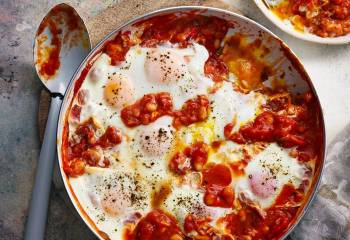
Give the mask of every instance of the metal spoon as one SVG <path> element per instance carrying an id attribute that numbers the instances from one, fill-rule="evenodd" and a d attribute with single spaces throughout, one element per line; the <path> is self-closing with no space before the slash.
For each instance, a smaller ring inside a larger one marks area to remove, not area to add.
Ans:
<path id="1" fill-rule="evenodd" d="M 91 50 L 91 46 L 88 33 L 83 21 L 73 7 L 66 4 L 59 4 L 51 9 L 42 21 L 39 27 L 35 38 L 34 53 L 35 68 L 41 81 L 50 92 L 52 97 L 44 138 L 37 165 L 37 169 L 31 201 L 29 208 L 27 223 L 24 238 L 26 240 L 39 240 L 44 239 L 45 229 L 53 169 L 56 152 L 56 131 L 58 118 L 63 96 L 74 72 Z"/>

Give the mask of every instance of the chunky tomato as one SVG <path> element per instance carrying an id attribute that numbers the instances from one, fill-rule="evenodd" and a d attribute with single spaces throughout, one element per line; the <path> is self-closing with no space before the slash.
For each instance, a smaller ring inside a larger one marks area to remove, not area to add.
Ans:
<path id="1" fill-rule="evenodd" d="M 130 33 L 129 31 L 121 33 L 121 32 L 116 35 L 114 39 L 109 41 L 105 44 L 104 51 L 110 56 L 112 65 L 116 65 L 120 62 L 125 60 L 125 56 L 128 51 L 130 47 L 134 45 L 130 38 Z"/>
<path id="2" fill-rule="evenodd" d="M 263 215 L 254 208 L 242 202 L 242 208 L 234 213 L 230 213 L 220 220 L 224 222 L 228 231 L 239 239 L 243 236 L 245 236 L 249 239 L 256 240 L 277 240 L 283 235 L 288 228 L 296 214 L 299 207 L 299 204 L 302 199 L 301 193 L 289 185 L 285 185 L 282 191 L 279 195 L 274 205 L 265 211 Z M 287 202 L 290 207 L 284 206 Z"/>
<path id="3" fill-rule="evenodd" d="M 179 152 L 175 154 L 172 158 L 169 163 L 169 169 L 175 173 L 182 175 L 186 173 L 186 172 L 190 170 L 201 171 L 204 165 L 206 164 L 208 157 L 209 146 L 206 144 L 202 142 L 198 142 L 186 148 L 183 152 Z"/>
<path id="4" fill-rule="evenodd" d="M 226 207 L 232 207 L 234 199 L 234 194 L 233 189 L 230 185 L 232 178 L 230 168 L 222 164 L 216 164 L 210 166 L 202 171 L 203 176 L 202 183 L 203 187 L 205 188 L 204 203 L 209 206 Z"/>
<path id="5" fill-rule="evenodd" d="M 161 210 L 157 209 L 152 211 L 139 221 L 134 230 L 127 230 L 126 235 L 126 239 L 131 240 L 181 240 L 185 239 L 184 235 L 181 230 L 175 218 L 169 214 L 166 213 Z"/>
<path id="6" fill-rule="evenodd" d="M 72 140 L 68 142 L 68 153 L 67 160 L 65 164 L 64 169 L 67 174 L 71 176 L 77 176 L 83 174 L 86 165 L 92 166 L 107 167 L 111 164 L 108 159 L 103 157 L 97 148 L 109 148 L 121 143 L 122 139 L 121 132 L 113 126 L 109 126 L 101 137 L 97 138 L 95 136 L 96 127 L 92 119 L 90 119 L 84 123 L 80 125 L 76 128 L 75 134 L 79 140 L 75 141 Z"/>
<path id="7" fill-rule="evenodd" d="M 71 118 L 78 121 L 80 120 L 81 106 L 77 105 L 76 103 L 71 109 Z"/>
<path id="8" fill-rule="evenodd" d="M 225 240 L 231 240 L 233 239 L 229 236 L 224 234 L 222 234 L 212 226 L 211 227 L 210 222 L 213 220 L 209 217 L 199 217 L 192 214 L 188 214 L 185 219 L 184 224 L 184 229 L 186 234 L 193 236 L 194 237 L 190 239 L 197 240 L 218 240 L 216 239 Z"/>
<path id="9" fill-rule="evenodd" d="M 294 188 L 293 185 L 290 185 L 288 184 L 283 186 L 282 190 L 278 196 L 275 201 L 275 205 L 278 206 L 282 206 L 288 203 L 290 205 L 294 205 L 301 202 L 303 198 L 303 193 L 300 191 Z"/>
<path id="10" fill-rule="evenodd" d="M 112 126 L 108 126 L 104 134 L 97 140 L 95 145 L 102 146 L 100 147 L 104 148 L 112 147 L 122 142 L 122 137 L 121 132 L 114 127 Z"/>
<path id="11" fill-rule="evenodd" d="M 284 147 L 302 146 L 306 144 L 306 138 L 302 134 L 304 129 L 300 127 L 296 121 L 290 117 L 286 116 L 280 116 L 275 114 L 271 112 L 266 111 L 256 117 L 254 121 L 245 125 L 240 128 L 239 132 L 235 133 L 231 133 L 233 127 L 232 123 L 225 126 L 224 133 L 226 138 L 241 144 L 248 142 L 256 142 L 260 141 L 269 142 L 273 142 L 277 141 Z"/>
<path id="12" fill-rule="evenodd" d="M 125 125 L 129 127 L 133 127 L 141 125 L 147 125 L 153 122 L 160 117 L 166 115 L 170 115 L 172 112 L 172 99 L 169 93 L 163 92 L 155 94 L 145 94 L 142 98 L 132 105 L 126 107 L 122 109 L 121 114 L 121 118 Z"/>
<path id="13" fill-rule="evenodd" d="M 208 116 L 209 101 L 207 96 L 203 95 L 198 95 L 195 99 L 191 99 L 185 102 L 181 110 L 177 111 L 173 113 L 174 117 L 173 121 L 173 125 L 176 129 L 183 125 L 187 126 L 193 123 L 198 122 L 205 120 Z"/>
<path id="14" fill-rule="evenodd" d="M 233 206 L 234 198 L 234 192 L 232 187 L 228 186 L 224 187 L 215 185 L 211 185 L 206 187 L 206 191 L 203 199 L 205 204 L 209 206 L 221 207 L 226 208 L 230 208 Z"/>
<path id="15" fill-rule="evenodd" d="M 191 214 L 190 214 L 186 216 L 184 223 L 184 229 L 186 233 L 196 232 L 200 234 L 206 233 L 206 230 L 209 230 L 210 226 L 209 223 L 213 220 L 209 217 L 196 217 Z"/>
<path id="16" fill-rule="evenodd" d="M 143 33 L 141 37 L 142 45 L 153 47 L 158 44 L 165 42 L 177 43 L 181 47 L 186 47 L 192 40 L 205 46 L 211 55 L 215 55 L 217 50 L 220 48 L 220 43 L 225 36 L 230 25 L 230 23 L 222 19 L 215 17 L 211 17 L 194 14 L 179 18 L 172 14 L 166 14 L 168 15 L 159 16 L 137 24 L 143 26 Z"/>
<path id="17" fill-rule="evenodd" d="M 63 168 L 66 174 L 73 177 L 78 176 L 84 174 L 84 170 L 86 165 L 85 161 L 81 158 L 74 158 L 69 161 L 68 160 L 68 164 L 66 163 Z"/>
<path id="18" fill-rule="evenodd" d="M 206 62 L 204 67 L 204 71 L 207 76 L 213 79 L 213 81 L 218 82 L 220 82 L 227 79 L 228 77 L 228 73 L 229 73 L 228 69 L 226 65 L 222 60 L 215 56 L 210 56 Z"/>
<path id="19" fill-rule="evenodd" d="M 208 186 L 213 185 L 222 186 L 226 186 L 230 184 L 232 179 L 230 170 L 226 165 L 220 164 L 214 164 L 203 170 L 203 184 Z"/>

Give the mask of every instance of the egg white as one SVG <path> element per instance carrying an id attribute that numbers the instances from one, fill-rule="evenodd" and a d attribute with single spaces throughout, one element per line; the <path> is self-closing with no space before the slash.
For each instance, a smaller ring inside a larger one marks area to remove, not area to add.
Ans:
<path id="1" fill-rule="evenodd" d="M 149 211 L 150 209 L 148 205 L 149 200 L 149 196 L 146 191 L 150 191 L 146 183 L 139 179 L 136 186 L 135 181 L 136 173 L 131 171 L 123 170 L 103 169 L 99 168 L 89 167 L 85 174 L 77 178 L 70 178 L 70 184 L 73 189 L 75 194 L 78 198 L 80 205 L 95 224 L 98 229 L 108 234 L 111 239 L 122 239 L 123 233 L 122 231 L 125 220 L 133 213 L 137 211 L 143 214 Z M 121 192 L 115 196 L 118 201 L 122 201 L 123 194 L 130 194 L 134 193 L 139 194 L 135 197 L 140 199 L 130 206 L 124 206 L 122 214 L 117 216 L 109 214 L 103 209 L 102 205 L 103 197 L 112 188 L 117 184 L 122 185 L 123 192 Z"/>
<path id="2" fill-rule="evenodd" d="M 244 94 L 240 92 L 234 90 L 232 83 L 228 82 L 223 82 L 223 86 L 219 90 L 214 93 L 209 95 L 209 99 L 211 104 L 211 111 L 209 117 L 209 121 L 212 120 L 214 121 L 214 132 L 217 138 L 224 139 L 224 127 L 229 123 L 235 121 L 235 125 L 233 131 L 237 131 L 241 126 L 249 121 L 254 119 L 259 107 L 266 102 L 265 98 L 262 94 L 254 92 L 250 92 L 249 94 Z"/>
<path id="3" fill-rule="evenodd" d="M 142 140 L 145 140 L 140 138 L 145 136 L 139 133 L 145 128 L 152 128 L 156 130 L 159 129 L 167 129 L 167 136 L 172 139 L 173 135 L 170 131 L 175 131 L 171 126 L 172 117 L 164 116 L 151 124 L 147 126 L 140 126 L 136 128 L 132 140 L 129 145 L 131 154 L 129 155 L 135 163 L 135 171 L 139 172 L 151 185 L 161 180 L 164 180 L 168 178 L 168 162 L 166 161 L 167 155 L 173 150 L 170 148 L 160 151 L 161 154 L 155 155 L 149 153 L 143 149 L 140 145 Z M 163 148 L 164 142 L 160 141 L 158 145 L 154 146 L 154 148 Z M 149 136 L 150 138 L 153 136 Z"/>
<path id="4" fill-rule="evenodd" d="M 187 214 L 192 213 L 198 217 L 212 217 L 211 225 L 215 226 L 216 222 L 219 218 L 223 216 L 227 213 L 231 211 L 231 209 L 227 208 L 213 207 L 205 205 L 203 201 L 204 191 L 200 189 L 194 189 L 186 185 L 179 186 L 173 183 L 171 192 L 167 198 L 161 206 L 168 211 L 169 211 L 176 217 L 179 222 L 179 226 L 183 226 L 185 218 Z"/>
<path id="5" fill-rule="evenodd" d="M 264 150 L 252 158 L 248 164 L 245 169 L 245 175 L 239 178 L 234 181 L 233 185 L 235 189 L 236 198 L 238 198 L 239 194 L 243 193 L 251 200 L 258 204 L 261 208 L 265 209 L 272 205 L 285 184 L 292 184 L 295 188 L 299 187 L 303 179 L 307 178 L 305 172 L 306 174 L 306 167 L 295 158 L 291 157 L 288 149 L 284 149 L 280 147 L 275 143 L 271 143 Z M 265 199 L 255 195 L 252 191 L 248 179 L 249 175 L 262 170 L 270 171 L 270 168 L 274 173 L 276 177 L 276 188 L 273 194 Z"/>

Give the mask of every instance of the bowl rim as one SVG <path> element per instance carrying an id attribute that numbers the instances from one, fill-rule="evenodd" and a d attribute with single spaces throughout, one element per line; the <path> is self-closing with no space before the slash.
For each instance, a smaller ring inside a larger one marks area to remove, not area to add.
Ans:
<path id="1" fill-rule="evenodd" d="M 69 183 L 69 178 L 65 173 L 63 169 L 61 145 L 62 143 L 61 138 L 64 125 L 66 118 L 67 107 L 69 106 L 70 101 L 68 92 L 74 91 L 74 84 L 87 64 L 98 54 L 101 47 L 114 35 L 124 28 L 138 22 L 148 18 L 163 14 L 197 10 L 202 11 L 220 13 L 241 19 L 259 28 L 273 37 L 286 47 L 304 72 L 309 86 L 315 97 L 320 109 L 320 119 L 319 119 L 322 129 L 322 150 L 320 160 L 320 168 L 317 175 L 313 176 L 318 179 L 313 179 L 314 183 L 306 201 L 297 217 L 287 231 L 279 240 L 285 240 L 299 223 L 309 208 L 316 195 L 318 189 L 320 185 L 321 179 L 325 164 L 326 136 L 324 120 L 324 116 L 320 101 L 311 79 L 304 66 L 294 52 L 276 35 L 268 29 L 255 21 L 239 14 L 231 11 L 213 7 L 192 5 L 190 6 L 179 6 L 163 8 L 143 14 L 143 15 L 133 18 L 118 26 L 113 30 L 102 38 L 84 59 L 74 73 L 65 92 L 61 107 L 59 113 L 59 118 L 57 124 L 57 150 L 59 169 L 65 188 L 71 202 L 81 218 L 98 239 L 104 240 L 103 236 L 101 236 L 101 232 L 81 207 L 79 202 Z"/>
<path id="2" fill-rule="evenodd" d="M 266 6 L 266 0 L 254 0 L 255 3 L 262 13 L 276 26 L 283 31 L 289 34 L 290 35 L 302 40 L 315 43 L 333 45 L 338 45 L 349 44 L 350 42 L 350 32 L 346 35 L 332 38 L 326 37 L 328 38 L 323 38 L 314 34 L 302 33 L 304 32 L 298 31 L 292 27 L 287 25 Z"/>

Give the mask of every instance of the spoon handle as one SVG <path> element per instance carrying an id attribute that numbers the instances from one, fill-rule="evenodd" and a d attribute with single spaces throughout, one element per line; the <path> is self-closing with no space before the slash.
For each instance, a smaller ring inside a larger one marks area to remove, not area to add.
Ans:
<path id="1" fill-rule="evenodd" d="M 58 96 L 52 98 L 51 101 L 50 109 L 46 125 L 45 133 L 38 161 L 33 191 L 32 192 L 32 196 L 29 208 L 28 216 L 24 238 L 26 240 L 40 240 L 44 239 L 45 229 L 46 224 L 48 207 L 53 170 L 57 144 L 56 141 L 56 134 L 58 118 L 62 101 Z"/>

